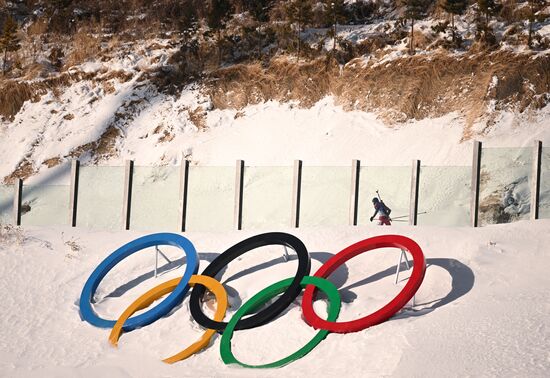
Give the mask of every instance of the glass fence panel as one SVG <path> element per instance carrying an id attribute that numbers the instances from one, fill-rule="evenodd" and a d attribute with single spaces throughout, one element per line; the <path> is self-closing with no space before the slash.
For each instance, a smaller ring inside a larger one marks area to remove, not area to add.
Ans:
<path id="1" fill-rule="evenodd" d="M 69 205 L 70 201 L 70 186 L 66 185 L 24 185 L 23 190 L 21 210 L 21 224 L 26 226 L 70 225 Z"/>
<path id="2" fill-rule="evenodd" d="M 376 221 L 370 222 L 370 218 L 374 213 L 374 208 L 372 203 L 372 199 L 377 196 L 377 190 L 385 204 L 392 210 L 391 217 L 395 224 L 408 224 L 409 207 L 412 166 L 410 167 L 363 167 L 360 169 L 359 186 L 359 204 L 358 225 L 377 225 Z"/>
<path id="3" fill-rule="evenodd" d="M 95 229 L 100 229 L 115 230 L 123 228 L 122 213 L 123 208 L 124 186 L 124 167 L 107 167 L 85 166 L 80 168 L 77 220 L 77 226 Z"/>
<path id="4" fill-rule="evenodd" d="M 172 167 L 164 166 L 162 167 L 134 167 L 134 171 L 132 191 L 132 202 L 130 220 L 130 229 L 164 231 L 178 231 L 180 222 L 180 187 L 181 167 Z"/>
<path id="5" fill-rule="evenodd" d="M 529 219 L 530 211 L 530 188 L 533 148 L 483 148 L 481 159 L 479 222 L 480 226 L 491 224 L 507 223 L 522 219 Z"/>
<path id="6" fill-rule="evenodd" d="M 542 148 L 541 174 L 540 190 L 539 207 L 539 218 L 544 219 L 550 219 L 550 148 Z"/>
<path id="7" fill-rule="evenodd" d="M 302 171 L 301 199 L 300 210 L 300 218 L 299 223 L 300 227 L 332 226 L 345 225 L 349 225 L 349 206 L 351 187 L 351 179 L 352 167 L 313 167 L 303 166 Z"/>
<path id="8" fill-rule="evenodd" d="M 222 231 L 231 230 L 233 226 L 235 187 L 235 173 L 236 169 L 233 167 L 190 167 L 189 173 L 187 211 L 186 220 L 186 230 L 191 231 Z"/>
<path id="9" fill-rule="evenodd" d="M 472 168 L 455 166 L 437 167 L 422 166 L 420 172 L 417 225 L 424 225 L 451 226 L 470 226 L 470 210 L 471 180 Z"/>
<path id="10" fill-rule="evenodd" d="M 244 174 L 243 203 L 243 215 L 242 219 L 243 229 L 271 229 L 279 227 L 289 227 L 291 219 L 292 193 L 293 177 L 293 167 L 245 167 Z"/>
<path id="11" fill-rule="evenodd" d="M 15 189 L 13 185 L 0 185 L 0 224 L 13 224 L 14 222 L 13 208 L 14 194 Z"/>

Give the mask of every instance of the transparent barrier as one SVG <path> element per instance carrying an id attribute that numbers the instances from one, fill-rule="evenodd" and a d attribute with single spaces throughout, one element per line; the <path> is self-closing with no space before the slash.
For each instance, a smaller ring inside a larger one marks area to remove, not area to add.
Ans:
<path id="1" fill-rule="evenodd" d="M 21 225 L 26 226 L 70 225 L 69 205 L 70 201 L 70 187 L 67 185 L 24 185 L 23 189 L 21 211 Z"/>
<path id="2" fill-rule="evenodd" d="M 235 173 L 235 167 L 190 167 L 188 182 L 188 198 L 187 203 L 186 226 L 186 231 L 224 231 L 233 229 Z"/>
<path id="3" fill-rule="evenodd" d="M 480 226 L 491 224 L 507 223 L 522 219 L 529 219 L 530 209 L 530 188 L 533 148 L 483 148 L 481 158 L 480 194 L 479 209 L 479 222 Z"/>
<path id="4" fill-rule="evenodd" d="M 550 148 L 543 148 L 542 154 L 541 173 L 540 191 L 539 206 L 539 218 L 544 219 L 550 219 Z"/>
<path id="5" fill-rule="evenodd" d="M 243 229 L 261 229 L 283 227 L 289 227 L 291 220 L 292 192 L 293 178 L 293 167 L 245 167 L 244 174 L 243 199 L 243 210 L 242 221 Z"/>
<path id="6" fill-rule="evenodd" d="M 14 190 L 14 185 L 0 185 L 0 224 L 13 224 L 14 217 L 13 212 Z"/>
<path id="7" fill-rule="evenodd" d="M 449 226 L 470 226 L 470 210 L 471 180 L 472 168 L 455 166 L 437 167 L 422 166 L 420 172 L 417 225 L 424 225 Z"/>
<path id="8" fill-rule="evenodd" d="M 134 167 L 134 171 L 132 193 L 132 202 L 130 220 L 130 228 L 138 230 L 173 231 L 178 231 L 180 222 L 180 183 L 181 171 L 180 167 L 175 167 Z"/>
<path id="9" fill-rule="evenodd" d="M 300 227 L 333 226 L 349 224 L 349 214 L 351 183 L 351 175 L 352 171 L 351 167 L 313 167 L 303 166 L 302 171 L 301 199 L 300 208 L 300 218 L 299 223 Z"/>
<path id="10" fill-rule="evenodd" d="M 395 224 L 408 224 L 411 177 L 412 167 L 361 167 L 359 180 L 360 184 L 359 201 L 358 225 L 376 225 L 376 221 L 370 222 L 370 218 L 374 212 L 372 200 L 376 195 L 376 191 L 378 190 L 384 203 L 392 209 L 391 216 Z"/>
<path id="11" fill-rule="evenodd" d="M 77 220 L 77 226 L 95 229 L 102 229 L 113 230 L 122 229 L 123 225 L 122 217 L 124 190 L 124 167 L 105 167 L 85 166 L 80 168 Z"/>

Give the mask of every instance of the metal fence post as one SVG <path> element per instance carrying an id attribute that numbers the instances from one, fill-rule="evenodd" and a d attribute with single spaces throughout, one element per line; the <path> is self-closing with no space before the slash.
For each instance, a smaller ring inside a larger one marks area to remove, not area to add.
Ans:
<path id="1" fill-rule="evenodd" d="M 242 220 L 243 198 L 244 170 L 244 160 L 237 160 L 236 165 L 235 191 L 234 214 L 234 226 L 236 230 L 242 230 Z"/>
<path id="2" fill-rule="evenodd" d="M 474 141 L 473 148 L 472 178 L 471 179 L 471 227 L 478 227 L 479 195 L 480 197 L 480 175 L 481 163 L 482 147 L 482 143 L 478 141 Z"/>
<path id="3" fill-rule="evenodd" d="M 295 160 L 294 163 L 293 188 L 292 191 L 292 200 L 291 223 L 291 227 L 297 228 L 299 227 L 300 213 L 301 191 L 302 171 L 302 160 Z"/>
<path id="4" fill-rule="evenodd" d="M 70 223 L 71 227 L 76 227 L 77 221 L 78 194 L 79 180 L 79 174 L 80 164 L 79 160 L 73 160 L 71 164 L 71 171 L 70 194 Z"/>
<path id="5" fill-rule="evenodd" d="M 410 199 L 409 218 L 409 225 L 417 226 L 418 206 L 419 189 L 420 173 L 420 164 L 421 164 L 420 160 L 413 160 L 412 168 L 411 183 Z"/>
<path id="6" fill-rule="evenodd" d="M 539 207 L 540 191 L 540 187 L 542 156 L 542 141 L 535 140 L 534 145 L 532 161 L 532 167 L 531 196 L 531 219 L 535 220 L 539 219 Z"/>
<path id="7" fill-rule="evenodd" d="M 359 189 L 360 167 L 360 160 L 352 160 L 352 169 L 351 188 L 350 203 L 349 224 L 355 226 L 358 224 L 358 215 L 359 193 Z"/>
<path id="8" fill-rule="evenodd" d="M 13 205 L 14 217 L 14 222 L 16 226 L 20 226 L 21 224 L 22 196 L 23 184 L 23 180 L 21 179 L 17 179 L 14 186 L 14 201 Z"/>
<path id="9" fill-rule="evenodd" d="M 133 178 L 134 164 L 134 160 L 126 160 L 125 165 L 124 189 L 123 208 L 123 226 L 126 231 L 130 229 L 132 194 Z"/>
<path id="10" fill-rule="evenodd" d="M 187 211 L 188 193 L 189 168 L 189 160 L 183 160 L 181 166 L 180 189 L 180 217 L 181 215 L 180 222 L 180 228 L 181 232 L 185 232 L 186 230 Z"/>

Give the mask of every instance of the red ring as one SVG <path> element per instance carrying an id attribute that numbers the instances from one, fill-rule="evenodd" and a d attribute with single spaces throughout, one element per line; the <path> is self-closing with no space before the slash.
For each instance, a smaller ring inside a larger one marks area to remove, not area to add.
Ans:
<path id="1" fill-rule="evenodd" d="M 325 262 L 313 276 L 326 278 L 341 265 L 361 253 L 380 248 L 394 247 L 406 250 L 412 254 L 414 263 L 412 273 L 405 286 L 396 297 L 382 308 L 364 317 L 355 320 L 344 322 L 330 322 L 318 317 L 313 308 L 313 299 L 317 289 L 312 285 L 306 286 L 302 302 L 302 309 L 304 318 L 308 324 L 318 329 L 326 330 L 337 333 L 347 333 L 360 331 L 377 324 L 384 322 L 405 306 L 414 295 L 422 283 L 425 274 L 426 264 L 422 250 L 416 242 L 409 238 L 399 235 L 383 235 L 363 240 L 348 247 L 338 253 Z"/>

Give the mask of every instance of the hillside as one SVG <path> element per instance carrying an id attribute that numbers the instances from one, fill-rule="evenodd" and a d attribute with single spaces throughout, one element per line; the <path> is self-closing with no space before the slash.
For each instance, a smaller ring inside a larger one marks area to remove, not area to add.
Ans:
<path id="1" fill-rule="evenodd" d="M 313 114 L 329 106 L 350 121 L 396 129 L 409 125 L 438 124 L 434 119 L 444 119 L 461 128 L 460 137 L 451 137 L 452 144 L 483 138 L 516 125 L 528 136 L 531 125 L 544 123 L 550 99 L 549 8 L 521 1 L 502 4 L 480 19 L 480 4 L 468 2 L 463 14 L 451 17 L 444 7 L 428 1 L 419 16 L 410 17 L 406 3 L 357 1 L 335 2 L 301 2 L 303 17 L 296 18 L 294 1 L 238 1 L 192 2 L 155 1 L 151 4 L 137 1 L 125 2 L 125 8 L 108 1 L 13 1 L 0 4 L 0 26 L 15 22 L 13 35 L 20 48 L 5 53 L 5 75 L 0 81 L 0 121 L 1 151 L 0 176 L 6 184 L 17 178 L 26 178 L 77 157 L 86 163 L 120 164 L 123 159 L 134 158 L 145 164 L 176 164 L 182 152 L 196 164 L 214 162 L 213 158 L 205 158 L 199 141 L 216 128 L 256 122 L 258 109 L 287 109 L 292 114 Z M 345 125 L 341 126 L 351 141 L 358 136 Z M 414 39 L 411 46 L 410 21 L 415 17 Z M 333 162 L 347 160 L 348 156 L 333 156 Z M 234 154 L 227 158 L 247 158 L 246 153 Z M 320 125 L 329 120 L 322 115 L 317 120 Z M 438 165 L 454 158 L 442 156 Z M 511 141 L 512 146 L 522 145 L 523 141 Z M 405 156 L 422 157 L 418 151 Z M 232 162 L 215 158 L 224 165 Z M 296 151 L 291 158 L 301 157 Z"/>

